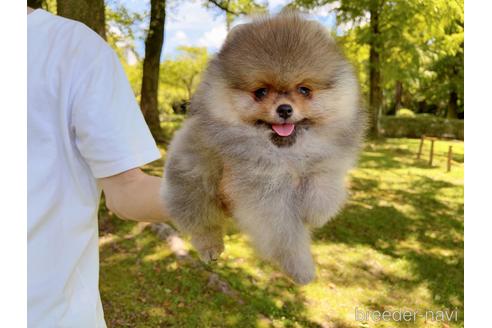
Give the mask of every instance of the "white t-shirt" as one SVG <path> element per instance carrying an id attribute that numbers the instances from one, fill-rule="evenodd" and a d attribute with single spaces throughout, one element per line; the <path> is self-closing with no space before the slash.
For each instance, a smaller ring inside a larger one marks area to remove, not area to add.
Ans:
<path id="1" fill-rule="evenodd" d="M 98 287 L 99 268 L 97 211 L 101 193 L 96 178 L 111 176 L 142 165 L 159 158 L 160 154 L 148 129 L 117 57 L 110 47 L 97 34 L 81 23 L 55 16 L 43 10 L 36 10 L 28 16 L 28 232 L 28 327 L 105 327 Z"/>

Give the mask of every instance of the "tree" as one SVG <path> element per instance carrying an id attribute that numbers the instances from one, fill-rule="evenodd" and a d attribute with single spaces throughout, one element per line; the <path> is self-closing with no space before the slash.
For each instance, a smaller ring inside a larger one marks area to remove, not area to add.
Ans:
<path id="1" fill-rule="evenodd" d="M 369 6 L 370 20 L 370 28 L 371 32 L 369 40 L 370 51 L 369 58 L 369 78 L 370 82 L 369 97 L 369 105 L 371 122 L 369 130 L 369 135 L 373 137 L 379 137 L 379 118 L 382 108 L 381 70 L 380 63 L 381 40 L 380 39 L 380 25 L 379 21 L 381 13 L 381 4 L 379 0 L 370 0 Z"/>
<path id="2" fill-rule="evenodd" d="M 128 59 L 128 52 L 132 53 L 136 61 L 140 58 L 136 50 L 135 43 L 136 36 L 135 31 L 140 24 L 144 21 L 145 14 L 130 11 L 123 5 L 119 4 L 114 6 L 106 6 L 106 21 L 107 41 L 118 54 L 121 59 Z"/>
<path id="3" fill-rule="evenodd" d="M 412 44 L 414 48 L 401 48 L 400 54 L 393 54 L 393 58 L 385 63 L 385 74 L 388 80 L 400 78 L 404 81 L 406 87 L 407 103 L 413 104 L 417 112 L 424 112 L 452 118 L 462 115 L 464 94 L 463 89 L 464 61 L 464 16 L 462 0 L 436 1 L 430 3 L 426 1 L 422 3 L 427 5 L 427 10 L 421 10 L 413 16 L 418 18 L 412 20 L 412 30 L 419 33 L 398 32 L 400 39 L 405 39 L 407 44 Z M 408 54 L 413 54 L 419 61 L 408 61 Z M 397 75 L 396 70 L 406 73 Z M 413 40 L 408 38 L 413 35 Z M 408 95 L 412 96 L 412 100 Z"/>
<path id="4" fill-rule="evenodd" d="M 248 15 L 255 12 L 262 12 L 266 10 L 265 5 L 256 3 L 256 1 L 252 0 L 205 0 L 205 7 L 214 7 L 225 13 L 226 17 L 226 27 L 228 32 L 234 19 L 240 16 L 244 15 Z"/>
<path id="5" fill-rule="evenodd" d="M 178 47 L 180 54 L 175 60 L 169 59 L 164 61 L 161 65 L 161 69 L 160 82 L 163 90 L 159 95 L 160 102 L 163 106 L 164 111 L 167 113 L 185 114 L 187 109 L 192 95 L 200 81 L 201 74 L 205 69 L 207 63 L 208 57 L 207 49 L 198 47 L 184 47 Z"/>
<path id="6" fill-rule="evenodd" d="M 367 45 L 369 49 L 367 61 L 363 68 L 368 72 L 368 86 L 367 95 L 371 120 L 370 125 L 370 135 L 377 138 L 379 132 L 378 123 L 380 115 L 385 107 L 395 109 L 402 105 L 410 92 L 417 94 L 422 93 L 423 82 L 429 75 L 436 76 L 437 74 L 429 72 L 430 68 L 437 60 L 442 59 L 443 54 L 456 52 L 444 50 L 443 48 L 456 48 L 456 42 L 453 47 L 448 43 L 442 41 L 446 28 L 456 16 L 462 15 L 462 0 L 447 1 L 443 0 L 365 0 L 355 1 L 343 0 L 339 1 L 327 0 L 297 0 L 294 5 L 310 9 L 323 5 L 337 3 L 335 10 L 337 17 L 337 23 L 348 24 L 352 27 L 346 33 L 351 37 L 342 37 L 345 47 L 348 41 L 354 42 L 358 47 Z M 449 103 L 455 104 L 457 97 L 453 94 L 449 94 Z M 356 46 L 348 47 L 352 52 Z M 434 88 L 425 92 L 434 92 Z M 459 69 L 455 76 L 460 76 Z M 455 67 L 463 67 L 458 63 Z M 451 84 L 445 87 L 452 88 Z"/>
<path id="7" fill-rule="evenodd" d="M 455 10 L 449 13 L 450 21 L 444 27 L 444 33 L 439 37 L 435 39 L 432 47 L 435 54 L 434 58 L 428 70 L 432 73 L 432 77 L 429 82 L 432 92 L 432 96 L 442 100 L 440 101 L 445 104 L 444 115 L 448 118 L 457 118 L 459 111 L 463 110 L 464 88 L 464 20 L 462 7 L 458 6 Z"/>
<path id="8" fill-rule="evenodd" d="M 141 92 L 141 109 L 151 132 L 154 138 L 157 142 L 164 142 L 163 132 L 160 123 L 158 105 L 158 93 L 160 64 L 160 60 L 164 39 L 164 31 L 166 11 L 166 0 L 151 0 L 151 12 L 148 32 L 145 42 L 145 56 L 143 64 L 143 72 Z"/>
<path id="9" fill-rule="evenodd" d="M 45 10 L 54 14 L 56 14 L 56 0 L 27 0 L 27 6 L 28 6 L 34 9 L 38 9 L 41 8 Z"/>
<path id="10" fill-rule="evenodd" d="M 183 88 L 186 92 L 186 101 L 189 101 L 199 81 L 199 76 L 204 70 L 207 63 L 207 59 L 208 57 L 206 48 L 194 47 L 186 47 L 182 46 L 177 49 L 181 51 L 181 55 L 175 60 L 167 60 L 161 65 L 163 74 L 161 76 L 161 82 L 169 86 L 174 86 Z"/>
<path id="11" fill-rule="evenodd" d="M 369 136 L 374 137 L 379 137 L 379 118 L 382 108 L 381 66 L 381 51 L 382 47 L 381 32 L 381 17 L 383 9 L 384 0 L 365 0 L 357 1 L 341 0 L 338 7 L 336 8 L 337 18 L 339 22 L 348 22 L 357 24 L 366 23 L 367 15 L 369 20 L 369 26 L 361 30 L 361 37 L 358 41 L 369 45 L 369 60 L 368 64 L 369 78 L 369 111 L 370 115 Z M 307 8 L 311 9 L 315 7 L 335 2 L 334 0 L 299 0 L 294 3 L 295 6 Z"/>
<path id="12" fill-rule="evenodd" d="M 57 0 L 57 14 L 61 16 L 79 21 L 91 28 L 103 38 L 106 39 L 105 16 L 105 7 L 104 0 Z"/>
<path id="13" fill-rule="evenodd" d="M 44 3 L 45 3 L 45 0 L 28 0 L 26 5 L 34 9 L 42 8 Z"/>

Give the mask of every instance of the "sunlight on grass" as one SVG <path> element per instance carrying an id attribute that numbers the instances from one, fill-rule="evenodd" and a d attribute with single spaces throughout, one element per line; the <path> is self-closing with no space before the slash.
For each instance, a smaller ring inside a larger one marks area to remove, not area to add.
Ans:
<path id="1" fill-rule="evenodd" d="M 436 156 L 433 167 L 428 166 L 427 147 L 421 160 L 415 159 L 420 140 L 402 139 L 389 139 L 384 142 L 368 143 L 357 168 L 352 171 L 348 182 L 351 190 L 350 199 L 342 212 L 325 226 L 313 232 L 313 252 L 317 265 L 317 279 L 311 284 L 301 287 L 295 285 L 270 264 L 259 259 L 252 250 L 247 239 L 232 226 L 228 227 L 225 239 L 226 248 L 217 264 L 205 265 L 177 258 L 164 242 L 149 230 L 130 222 L 120 221 L 101 208 L 101 290 L 108 326 L 153 327 L 374 327 L 463 327 L 463 167 L 464 149 L 462 141 L 438 141 L 435 145 Z M 419 313 L 415 322 L 356 321 L 355 310 L 365 311 L 411 311 Z M 423 314 L 427 311 L 457 310 L 457 320 L 445 321 L 425 320 Z M 210 286 L 210 274 L 216 274 L 233 293 Z M 148 173 L 161 175 L 163 162 L 158 160 L 145 168 Z M 453 164 L 451 172 L 446 172 L 446 154 L 448 145 L 453 145 Z M 197 258 L 186 237 L 186 245 L 193 259 Z"/>
<path id="2" fill-rule="evenodd" d="M 143 257 L 143 261 L 152 262 L 154 262 L 162 260 L 166 258 L 167 257 L 172 255 L 172 253 L 170 249 L 164 245 L 160 245 L 156 247 L 155 247 L 153 251 L 150 254 Z"/>

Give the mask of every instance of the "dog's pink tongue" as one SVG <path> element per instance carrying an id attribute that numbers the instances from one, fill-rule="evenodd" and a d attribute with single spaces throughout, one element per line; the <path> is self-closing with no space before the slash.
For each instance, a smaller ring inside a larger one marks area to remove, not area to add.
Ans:
<path id="1" fill-rule="evenodd" d="M 291 135 L 294 130 L 295 126 L 295 125 L 291 123 L 288 123 L 284 124 L 272 124 L 272 129 L 279 135 L 285 137 Z"/>

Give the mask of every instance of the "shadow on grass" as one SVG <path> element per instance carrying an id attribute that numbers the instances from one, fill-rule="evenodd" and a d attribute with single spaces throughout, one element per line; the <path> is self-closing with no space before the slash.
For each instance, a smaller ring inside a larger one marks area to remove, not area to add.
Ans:
<path id="1" fill-rule="evenodd" d="M 462 309 L 464 296 L 463 247 L 463 206 L 451 206 L 436 197 L 445 188 L 455 186 L 447 181 L 434 180 L 425 176 L 418 176 L 406 190 L 387 190 L 378 192 L 385 200 L 392 199 L 394 203 L 411 205 L 415 212 L 410 216 L 390 205 L 381 206 L 377 192 L 369 193 L 370 197 L 366 197 L 362 200 L 348 205 L 336 219 L 314 233 L 314 242 L 340 243 L 353 246 L 364 245 L 396 259 L 403 258 L 412 264 L 412 279 L 395 277 L 379 272 L 375 278 L 400 288 L 408 290 L 424 283 L 432 293 L 434 303 L 453 310 L 456 306 Z M 335 282 L 347 285 L 367 285 L 372 281 L 365 275 L 334 275 Z M 378 181 L 369 179 L 353 179 L 353 190 L 365 190 L 369 187 L 378 188 Z M 385 300 L 373 308 L 381 311 L 389 302 Z M 413 239 L 418 246 L 413 247 L 404 243 Z M 361 270 L 346 269 L 347 272 L 360 272 Z M 343 280 L 336 281 L 337 277 Z"/>
<path id="2" fill-rule="evenodd" d="M 108 325 L 112 327 L 255 327 L 262 321 L 268 325 L 274 320 L 283 320 L 285 327 L 322 327 L 317 323 L 309 320 L 305 315 L 305 299 L 294 284 L 282 277 L 271 277 L 268 284 L 263 287 L 258 286 L 254 276 L 239 268 L 230 266 L 227 262 L 220 266 L 209 266 L 197 261 L 179 258 L 170 253 L 154 259 L 151 258 L 162 251 L 163 242 L 158 240 L 152 232 L 144 231 L 133 238 L 121 239 L 103 244 L 101 248 L 101 281 L 106 282 L 100 287 Z M 228 284 L 227 288 L 210 285 L 210 275 L 215 275 Z M 135 225 L 124 222 L 118 225 Z M 116 231 L 121 231 L 122 227 L 115 227 Z"/>
<path id="3" fill-rule="evenodd" d="M 153 233 L 145 231 L 131 238 L 106 242 L 100 247 L 101 259 L 101 294 L 109 327 L 247 327 L 272 326 L 272 321 L 281 321 L 284 327 L 321 327 L 319 323 L 310 320 L 305 315 L 306 298 L 299 292 L 298 287 L 282 275 L 276 274 L 268 279 L 269 283 L 260 287 L 254 276 L 237 267 L 232 267 L 222 260 L 221 266 L 209 266 L 196 261 L 197 257 L 193 250 L 190 255 L 196 260 L 192 262 L 181 259 L 170 253 L 155 261 L 146 261 L 147 257 L 155 255 L 159 246 L 165 245 L 165 241 L 159 241 Z M 102 235 L 127 235 L 135 227 L 135 223 L 122 221 L 109 213 L 102 199 L 100 207 L 100 231 Z M 161 176 L 164 163 L 162 159 L 146 165 L 143 169 L 146 173 Z M 210 285 L 210 275 L 216 275 L 230 286 L 231 293 Z M 339 322 L 335 327 L 353 327 L 334 317 L 333 322 Z M 227 234 L 231 236 L 238 233 L 234 227 L 227 226 Z M 257 268 L 269 267 L 264 261 L 258 261 Z M 152 288 L 148 288 L 150 280 Z"/>
<path id="4" fill-rule="evenodd" d="M 451 309 L 456 307 L 463 310 L 463 205 L 447 202 L 439 195 L 448 189 L 456 186 L 446 181 L 433 179 L 427 176 L 412 176 L 403 189 L 381 187 L 385 170 L 413 167 L 428 168 L 425 162 L 415 160 L 415 153 L 407 149 L 384 148 L 382 144 L 366 151 L 361 158 L 359 168 L 378 169 L 378 173 L 367 178 L 353 177 L 351 189 L 357 195 L 336 219 L 314 233 L 312 242 L 320 244 L 342 244 L 355 248 L 365 246 L 396 261 L 403 259 L 410 264 L 410 275 L 396 275 L 369 258 L 337 266 L 337 262 L 319 263 L 319 269 L 325 271 L 329 280 L 336 285 L 353 286 L 371 290 L 376 282 L 389 290 L 387 297 L 381 295 L 364 304 L 369 308 L 382 311 L 389 306 L 402 306 L 400 295 L 423 285 L 430 291 L 433 303 Z M 120 238 L 104 243 L 101 248 L 101 292 L 109 327 L 271 327 L 274 321 L 281 321 L 284 327 L 322 327 L 319 322 L 307 317 L 309 302 L 299 288 L 288 280 L 278 275 L 256 281 L 257 277 L 226 259 L 216 266 L 206 266 L 176 258 L 151 232 L 145 231 L 130 239 Z M 121 236 L 130 232 L 135 224 L 109 219 L 103 206 L 101 212 L 101 232 Z M 233 292 L 232 296 L 209 284 L 210 274 L 216 274 L 227 283 Z M 330 327 L 354 327 L 351 323 L 335 317 L 325 317 Z M 143 169 L 148 173 L 161 176 L 163 161 L 155 161 Z M 257 260 L 255 268 L 262 268 L 266 263 Z"/>
<path id="5" fill-rule="evenodd" d="M 371 152 L 367 152 L 360 157 L 358 167 L 361 168 L 379 168 L 383 166 L 388 169 L 395 168 L 400 168 L 404 165 L 399 161 L 395 159 L 391 156 L 382 152 L 372 151 Z"/>

